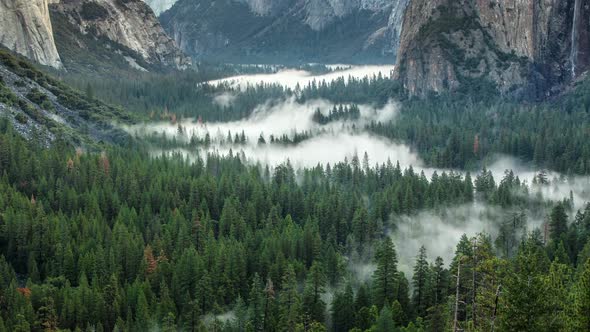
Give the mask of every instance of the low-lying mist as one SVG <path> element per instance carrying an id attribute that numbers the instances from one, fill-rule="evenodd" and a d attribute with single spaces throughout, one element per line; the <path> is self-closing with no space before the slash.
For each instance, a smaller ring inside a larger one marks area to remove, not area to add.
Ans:
<path id="1" fill-rule="evenodd" d="M 431 262 L 438 256 L 444 259 L 445 264 L 449 264 L 454 256 L 457 244 L 464 234 L 471 238 L 482 232 L 494 239 L 498 236 L 499 222 L 509 218 L 509 211 L 501 208 L 480 203 L 475 203 L 445 208 L 440 211 L 423 211 L 415 215 L 396 217 L 394 221 L 395 229 L 391 230 L 390 235 L 396 246 L 399 258 L 399 269 L 409 276 L 413 274 L 412 270 L 415 263 L 415 258 L 421 246 L 425 246 Z M 544 219 L 536 219 L 528 215 L 526 228 L 530 231 L 542 225 Z M 518 234 L 519 237 L 525 234 Z"/>
<path id="2" fill-rule="evenodd" d="M 300 104 L 293 97 L 285 100 L 272 100 L 257 106 L 249 117 L 238 121 L 202 123 L 189 118 L 176 123 L 164 122 L 144 124 L 125 128 L 137 136 L 161 135 L 186 143 L 196 137 L 201 140 L 208 135 L 208 143 L 195 146 L 187 144 L 173 150 L 153 149 L 153 155 L 161 155 L 173 151 L 182 153 L 189 158 L 206 158 L 211 154 L 225 156 L 230 154 L 240 156 L 244 162 L 273 166 L 289 161 L 293 167 L 297 169 L 337 163 L 357 157 L 361 160 L 367 153 L 370 165 L 399 162 L 402 168 L 413 167 L 416 172 L 423 172 L 429 179 L 435 171 L 440 174 L 449 170 L 426 167 L 416 152 L 402 142 L 397 142 L 366 132 L 365 126 L 373 122 L 386 122 L 395 121 L 399 106 L 394 100 L 379 108 L 369 105 L 359 105 L 359 116 L 355 119 L 335 120 L 322 125 L 314 120 L 314 114 L 318 110 L 326 116 L 335 105 L 325 100 L 315 100 Z M 495 239 L 501 221 L 506 219 L 512 211 L 478 202 L 470 205 L 451 206 L 435 211 L 422 211 L 414 215 L 397 217 L 392 220 L 390 232 L 398 251 L 400 269 L 410 277 L 418 249 L 424 244 L 431 260 L 440 255 L 448 265 L 454 254 L 456 246 L 463 234 L 471 237 L 483 232 Z M 493 173 L 496 184 L 500 183 L 507 170 L 512 170 L 517 177 L 528 186 L 529 194 L 546 201 L 559 201 L 570 198 L 574 209 L 580 209 L 590 198 L 590 177 L 567 177 L 555 172 L 547 172 L 548 185 L 536 185 L 533 180 L 538 173 L 536 169 L 507 156 L 499 156 L 485 166 Z M 361 281 L 371 276 L 374 267 L 370 261 L 351 258 L 349 265 L 351 272 Z M 541 226 L 548 211 L 524 211 L 527 215 L 527 231 Z M 306 138 L 295 143 L 270 143 L 270 138 L 291 137 L 298 133 L 306 133 Z M 233 103 L 231 95 L 218 98 L 217 103 Z M 236 135 L 245 138 L 238 143 L 234 142 Z M 477 174 L 471 174 L 474 181 Z M 465 174 L 462 170 L 454 173 Z"/>
<path id="3" fill-rule="evenodd" d="M 334 71 L 324 74 L 315 75 L 307 71 L 288 69 L 269 74 L 240 75 L 207 82 L 208 84 L 216 86 L 221 85 L 227 85 L 232 88 L 244 90 L 249 86 L 255 85 L 260 83 L 271 84 L 280 84 L 287 88 L 295 89 L 298 84 L 301 88 L 315 81 L 318 83 L 324 81 L 328 83 L 341 78 L 347 82 L 349 78 L 361 78 L 375 76 L 380 74 L 384 76 L 389 76 L 394 67 L 393 65 L 365 66 L 348 66 L 344 65 L 340 66 L 330 66 Z"/>
<path id="4" fill-rule="evenodd" d="M 210 143 L 193 151 L 186 149 L 177 150 L 188 155 L 205 157 L 210 153 L 224 155 L 241 153 L 246 161 L 274 166 L 289 160 L 295 167 L 309 167 L 336 163 L 357 156 L 361 159 L 366 152 L 372 164 L 398 160 L 401 165 L 418 167 L 422 165 L 417 154 L 412 151 L 409 147 L 369 133 L 363 130 L 364 126 L 372 122 L 389 122 L 395 119 L 398 109 L 398 103 L 391 101 L 382 107 L 375 107 L 368 105 L 359 105 L 360 117 L 354 120 L 338 120 L 322 125 L 313 120 L 314 113 L 318 110 L 326 115 L 335 106 L 326 100 L 316 100 L 301 104 L 296 102 L 293 97 L 286 100 L 268 102 L 258 106 L 248 118 L 239 121 L 202 123 L 192 119 L 181 121 L 175 124 L 168 122 L 151 123 L 125 127 L 127 131 L 139 136 L 158 134 L 186 142 L 195 137 L 202 139 L 208 135 Z M 271 135 L 276 138 L 286 136 L 291 137 L 297 133 L 307 133 L 309 138 L 297 144 L 270 144 Z M 243 135 L 246 141 L 237 145 L 232 141 L 235 135 Z M 268 143 L 259 144 L 260 136 Z"/>

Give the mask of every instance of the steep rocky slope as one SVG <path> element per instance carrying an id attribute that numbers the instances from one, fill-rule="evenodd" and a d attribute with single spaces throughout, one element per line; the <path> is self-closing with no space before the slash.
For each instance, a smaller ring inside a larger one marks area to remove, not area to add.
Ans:
<path id="1" fill-rule="evenodd" d="M 400 79 L 411 95 L 422 95 L 431 91 L 438 92 L 489 83 L 505 93 L 515 93 L 538 97 L 549 94 L 554 89 L 576 77 L 588 68 L 588 33 L 589 29 L 588 0 L 546 0 L 542 1 L 528 0 L 496 0 L 492 1 L 478 0 L 410 0 L 404 19 L 395 76 Z"/>
<path id="2" fill-rule="evenodd" d="M 21 54 L 41 64 L 58 68 L 63 67 L 54 42 L 53 31 L 48 8 L 48 0 L 0 0 L 0 43 Z"/>
<path id="3" fill-rule="evenodd" d="M 395 57 L 397 41 L 402 21 L 401 17 L 407 0 L 254 0 L 180 0 L 170 9 L 159 16 L 163 26 L 185 52 L 198 58 L 242 62 L 291 62 L 322 61 L 391 62 Z"/>
<path id="4" fill-rule="evenodd" d="M 48 145 L 59 137 L 80 146 L 91 148 L 102 142 L 123 142 L 128 137 L 124 132 L 112 125 L 113 122 L 130 123 L 134 120 L 133 116 L 121 109 L 109 106 L 93 98 L 75 91 L 61 82 L 38 70 L 26 60 L 15 56 L 5 49 L 0 48 L 0 117 L 8 119 L 19 133 L 26 137 L 38 139 L 40 145 Z"/>

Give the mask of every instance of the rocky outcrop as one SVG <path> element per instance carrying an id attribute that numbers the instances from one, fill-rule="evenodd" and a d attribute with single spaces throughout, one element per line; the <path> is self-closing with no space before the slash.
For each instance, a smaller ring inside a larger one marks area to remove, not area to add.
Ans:
<path id="1" fill-rule="evenodd" d="M 163 26 L 185 52 L 199 58 L 223 61 L 299 62 L 304 61 L 391 61 L 395 58 L 398 37 L 407 0 L 215 0 L 180 0 L 170 9 L 159 16 Z"/>
<path id="2" fill-rule="evenodd" d="M 63 0 L 58 4 L 54 5 L 56 11 L 63 15 L 73 26 L 78 28 L 81 33 L 94 36 L 99 39 L 104 38 L 124 46 L 140 55 L 149 64 L 162 64 L 182 69 L 190 65 L 190 61 L 176 46 L 173 40 L 165 33 L 153 12 L 142 0 Z"/>
<path id="3" fill-rule="evenodd" d="M 41 64 L 61 69 L 62 65 L 54 40 L 52 26 L 49 14 L 48 5 L 48 0 L 0 0 L 0 43 L 8 48 Z"/>
<path id="4" fill-rule="evenodd" d="M 397 64 L 394 76 L 400 80 L 411 95 L 423 95 L 431 91 L 438 92 L 458 89 L 462 87 L 490 83 L 504 93 L 522 93 L 537 96 L 549 94 L 556 88 L 588 69 L 588 26 L 590 17 L 588 13 L 590 1 L 586 0 L 424 0 L 410 0 L 404 19 Z"/>

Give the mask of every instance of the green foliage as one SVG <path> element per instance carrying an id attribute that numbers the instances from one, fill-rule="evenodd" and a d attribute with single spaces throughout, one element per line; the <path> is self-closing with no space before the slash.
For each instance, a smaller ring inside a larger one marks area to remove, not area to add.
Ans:
<path id="1" fill-rule="evenodd" d="M 590 258 L 582 265 L 582 270 L 577 282 L 572 289 L 572 297 L 575 299 L 572 307 L 571 306 L 572 312 L 569 320 L 571 331 L 580 331 L 590 329 Z"/>
<path id="2" fill-rule="evenodd" d="M 80 14 L 83 19 L 88 20 L 97 20 L 107 18 L 109 13 L 104 7 L 99 4 L 95 2 L 84 2 L 81 9 Z"/>
<path id="3" fill-rule="evenodd" d="M 43 109 L 47 111 L 53 111 L 55 110 L 54 106 L 48 96 L 44 94 L 40 91 L 38 89 L 34 88 L 28 93 L 26 97 L 32 102 L 36 104 Z"/>
<path id="4" fill-rule="evenodd" d="M 18 98 L 5 84 L 1 79 L 0 81 L 0 102 L 9 106 L 14 106 L 18 102 Z"/>
<path id="5" fill-rule="evenodd" d="M 320 322 L 324 322 L 324 313 L 326 310 L 326 305 L 322 298 L 322 297 L 325 292 L 324 288 L 327 281 L 321 265 L 316 260 L 312 265 L 309 271 L 303 297 L 303 306 L 306 313 L 313 321 Z"/>
<path id="6" fill-rule="evenodd" d="M 387 332 L 394 331 L 395 329 L 395 325 L 393 319 L 391 308 L 390 309 L 389 305 L 385 305 L 382 309 L 377 319 L 375 329 L 374 327 L 373 331 L 378 332 Z"/>
<path id="7" fill-rule="evenodd" d="M 397 255 L 393 244 L 390 238 L 388 237 L 383 240 L 376 253 L 375 258 L 375 263 L 377 264 L 377 268 L 373 275 L 373 288 L 375 303 L 382 308 L 397 299 L 398 293 L 398 283 L 399 285 L 397 266 Z"/>

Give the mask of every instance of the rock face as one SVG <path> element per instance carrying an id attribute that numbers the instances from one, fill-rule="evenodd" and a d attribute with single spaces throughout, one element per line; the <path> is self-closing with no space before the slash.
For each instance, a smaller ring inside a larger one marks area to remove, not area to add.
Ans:
<path id="1" fill-rule="evenodd" d="M 73 26 L 78 28 L 80 32 L 86 35 L 91 35 L 99 39 L 104 38 L 124 46 L 140 55 L 148 63 L 154 64 L 158 63 L 182 69 L 190 65 L 190 60 L 175 45 L 173 40 L 167 36 L 151 9 L 141 0 L 63 0 L 58 4 L 54 5 L 56 11 L 63 15 Z"/>
<path id="2" fill-rule="evenodd" d="M 170 9 L 159 16 L 163 26 L 185 52 L 198 58 L 243 62 L 249 61 L 260 62 L 342 61 L 375 62 L 393 61 L 397 48 L 397 41 L 407 0 L 193 0 L 180 0 Z"/>
<path id="3" fill-rule="evenodd" d="M 503 92 L 519 92 L 538 96 L 551 93 L 551 89 L 564 83 L 588 69 L 589 34 L 589 0 L 410 0 L 404 19 L 395 77 L 400 79 L 411 95 L 423 95 L 431 91 L 438 92 L 457 89 L 463 86 L 490 82 Z"/>
<path id="4" fill-rule="evenodd" d="M 0 43 L 12 50 L 33 60 L 41 64 L 61 69 L 62 65 L 54 40 L 52 26 L 49 14 L 48 4 L 48 0 L 0 0 Z"/>
<path id="5" fill-rule="evenodd" d="M 142 0 L 0 0 L 0 44 L 41 64 L 58 68 L 81 62 L 102 52 L 103 64 L 107 65 L 114 57 L 119 56 L 124 66 L 142 68 L 138 61 L 154 67 L 163 67 L 183 69 L 189 66 L 191 61 L 177 48 L 172 39 L 167 36 L 151 9 Z M 80 36 L 71 38 L 77 32 Z M 99 64 L 95 69 L 101 69 Z"/>
<path id="6" fill-rule="evenodd" d="M 574 14 L 572 27 L 570 55 L 571 73 L 574 78 L 586 71 L 590 68 L 590 1 L 586 0 L 576 0 L 574 4 Z"/>

